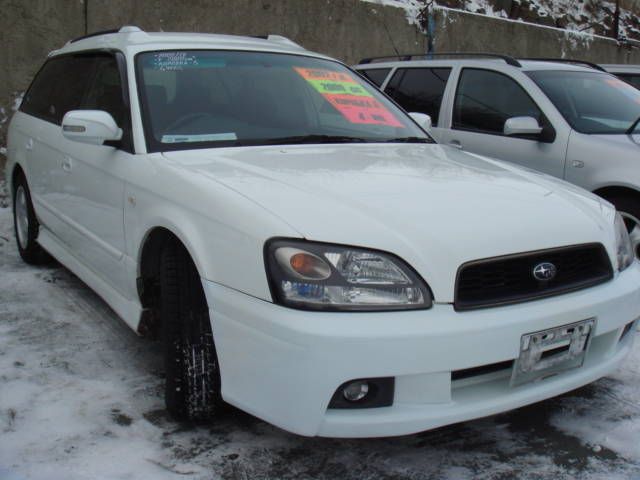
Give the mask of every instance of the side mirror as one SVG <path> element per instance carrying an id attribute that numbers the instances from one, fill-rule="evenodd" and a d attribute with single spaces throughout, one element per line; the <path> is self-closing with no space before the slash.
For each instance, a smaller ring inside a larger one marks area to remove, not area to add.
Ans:
<path id="1" fill-rule="evenodd" d="M 103 145 L 105 141 L 120 141 L 124 132 L 117 125 L 111 114 L 100 110 L 74 110 L 66 113 L 62 122 L 62 133 L 65 138 L 77 142 L 94 145 Z"/>
<path id="2" fill-rule="evenodd" d="M 527 116 L 520 117 L 514 117 L 507 119 L 504 125 L 503 133 L 507 136 L 524 135 L 539 135 L 542 133 L 543 129 L 535 118 Z"/>
<path id="3" fill-rule="evenodd" d="M 432 126 L 432 121 L 430 116 L 426 114 L 416 112 L 412 112 L 408 114 L 416 123 L 426 131 L 430 133 Z"/>

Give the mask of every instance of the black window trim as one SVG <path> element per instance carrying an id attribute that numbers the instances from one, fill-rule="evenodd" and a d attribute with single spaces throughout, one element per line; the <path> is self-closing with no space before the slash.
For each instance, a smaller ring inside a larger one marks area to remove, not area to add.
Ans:
<path id="1" fill-rule="evenodd" d="M 34 76 L 29 86 L 24 95 L 18 110 L 30 116 L 52 124 L 58 126 L 62 125 L 46 116 L 25 112 L 23 108 L 24 99 L 27 98 L 34 85 L 36 79 L 50 62 L 64 58 L 85 55 L 107 54 L 113 56 L 116 61 L 119 71 L 122 90 L 122 98 L 127 114 L 124 121 L 129 125 L 119 125 L 123 130 L 123 137 L 120 141 L 111 143 L 110 145 L 129 153 L 134 153 L 133 145 L 132 124 L 132 120 L 126 60 L 124 53 L 120 50 L 116 49 L 91 49 L 74 51 L 48 57 Z M 95 72 L 92 67 L 90 74 L 91 79 L 88 81 L 82 96 L 84 98 L 86 91 L 94 77 Z"/>
<path id="2" fill-rule="evenodd" d="M 527 90 L 523 87 L 521 83 L 511 76 L 503 72 L 489 68 L 473 67 L 462 67 L 459 71 L 455 90 L 453 94 L 451 113 L 451 130 L 463 131 L 472 133 L 476 133 L 516 139 L 546 143 L 553 143 L 556 138 L 556 131 L 551 122 L 548 118 L 544 111 L 532 97 Z M 488 71 L 505 77 L 516 83 L 541 113 L 544 121 L 542 125 L 543 129 L 543 135 L 539 138 L 533 138 L 514 135 L 508 136 L 501 132 L 497 132 L 481 130 L 469 128 L 463 128 L 454 126 L 454 113 L 456 106 L 456 101 L 464 70 Z"/>

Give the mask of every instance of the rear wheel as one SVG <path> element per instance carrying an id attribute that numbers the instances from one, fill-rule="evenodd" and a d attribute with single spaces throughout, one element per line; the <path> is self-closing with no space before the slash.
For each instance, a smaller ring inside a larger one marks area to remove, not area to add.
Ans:
<path id="1" fill-rule="evenodd" d="M 35 215 L 29 189 L 24 175 L 20 174 L 17 178 L 14 187 L 13 203 L 14 225 L 14 230 L 20 256 L 26 263 L 36 265 L 47 263 L 52 259 L 36 241 L 39 230 L 39 224 Z"/>
<path id="2" fill-rule="evenodd" d="M 171 415 L 180 420 L 203 421 L 212 419 L 221 405 L 219 370 L 207 304 L 200 277 L 189 255 L 179 242 L 169 242 L 161 254 L 160 303 L 165 355 L 166 384 L 165 389 L 165 400 L 167 408 Z"/>
<path id="3" fill-rule="evenodd" d="M 633 249 L 636 255 L 636 257 L 640 259 L 640 202 L 632 196 L 618 195 L 607 197 L 607 198 L 616 208 L 623 218 L 627 227 L 630 237 Z"/>

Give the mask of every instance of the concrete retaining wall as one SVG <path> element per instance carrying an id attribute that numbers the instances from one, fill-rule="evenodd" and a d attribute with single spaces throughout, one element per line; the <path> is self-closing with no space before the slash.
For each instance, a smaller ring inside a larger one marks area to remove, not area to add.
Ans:
<path id="1" fill-rule="evenodd" d="M 635 48 L 620 46 L 612 39 L 581 33 L 477 15 L 456 10 L 436 9 L 434 12 L 435 28 L 433 32 L 435 52 L 458 51 L 503 53 L 518 57 L 559 57 L 579 59 L 599 63 L 640 63 L 640 48 Z"/>

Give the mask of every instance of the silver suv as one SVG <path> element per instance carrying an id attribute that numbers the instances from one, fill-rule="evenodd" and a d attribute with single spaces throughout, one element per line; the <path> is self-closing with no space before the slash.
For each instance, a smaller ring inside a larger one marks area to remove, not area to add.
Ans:
<path id="1" fill-rule="evenodd" d="M 520 60 L 500 55 L 475 55 L 445 54 L 448 58 L 418 56 L 366 59 L 354 68 L 383 90 L 407 111 L 428 114 L 432 120 L 431 134 L 441 143 L 459 149 L 516 163 L 566 180 L 604 197 L 615 205 L 624 215 L 636 252 L 640 252 L 640 91 L 594 65 L 585 62 L 546 60 Z"/>

